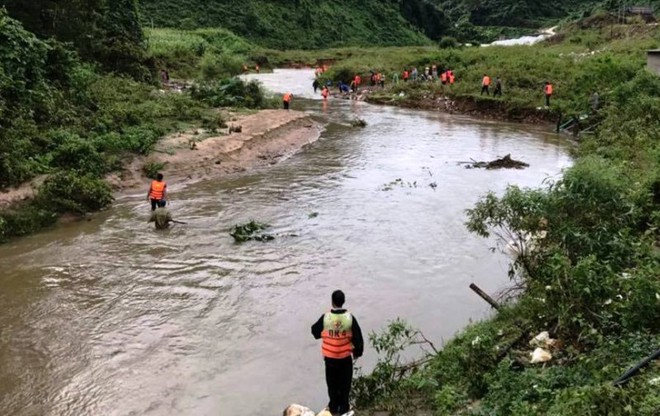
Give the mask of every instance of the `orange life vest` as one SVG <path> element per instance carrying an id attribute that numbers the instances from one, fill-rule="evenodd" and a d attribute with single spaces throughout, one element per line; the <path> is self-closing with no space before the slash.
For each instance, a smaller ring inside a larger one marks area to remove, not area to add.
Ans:
<path id="1" fill-rule="evenodd" d="M 352 338 L 352 315 L 347 311 L 340 314 L 329 312 L 324 315 L 323 322 L 323 330 L 321 334 L 322 342 L 322 353 L 324 357 L 335 359 L 342 359 L 350 357 L 353 351 Z"/>
<path id="2" fill-rule="evenodd" d="M 451 73 L 450 71 L 449 76 L 449 80 L 450 84 L 454 84 L 455 80 L 455 77 L 452 71 Z"/>
<path id="3" fill-rule="evenodd" d="M 325 98 L 327 98 L 329 94 L 329 90 L 326 88 L 325 87 L 322 91 L 322 96 Z"/>
<path id="4" fill-rule="evenodd" d="M 408 79 L 409 75 L 409 73 L 407 70 L 403 72 L 403 79 Z"/>
<path id="5" fill-rule="evenodd" d="M 443 72 L 441 75 L 441 80 L 442 82 L 446 82 L 447 80 L 447 72 Z"/>
<path id="6" fill-rule="evenodd" d="M 552 95 L 553 91 L 553 87 L 552 84 L 546 84 L 544 90 L 546 95 Z"/>
<path id="7" fill-rule="evenodd" d="M 485 86 L 489 86 L 490 84 L 490 77 L 488 76 L 484 76 L 483 78 L 482 85 Z"/>
<path id="8" fill-rule="evenodd" d="M 292 94 L 290 93 L 285 93 L 283 97 L 283 101 L 288 103 L 289 102 L 290 102 Z"/>
<path id="9" fill-rule="evenodd" d="M 164 191 L 166 187 L 166 183 L 155 180 L 153 181 L 152 181 L 150 190 L 149 195 L 150 199 L 161 200 L 163 199 L 164 195 Z"/>

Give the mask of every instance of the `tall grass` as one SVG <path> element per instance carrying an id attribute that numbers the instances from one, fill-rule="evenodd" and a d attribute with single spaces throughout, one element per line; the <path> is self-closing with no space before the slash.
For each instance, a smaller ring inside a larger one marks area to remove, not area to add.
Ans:
<path id="1" fill-rule="evenodd" d="M 156 60 L 160 67 L 169 71 L 171 76 L 181 78 L 215 78 L 240 73 L 243 64 L 248 62 L 247 56 L 255 47 L 244 39 L 225 29 L 206 29 L 188 30 L 166 29 L 146 29 L 146 34 L 149 51 Z"/>

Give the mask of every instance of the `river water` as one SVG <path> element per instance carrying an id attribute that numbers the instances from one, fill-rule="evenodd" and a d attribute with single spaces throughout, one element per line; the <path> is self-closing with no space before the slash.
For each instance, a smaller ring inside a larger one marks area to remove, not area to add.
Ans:
<path id="1" fill-rule="evenodd" d="M 554 136 L 526 126 L 478 121 L 464 117 L 333 100 L 324 104 L 311 94 L 311 71 L 281 71 L 257 76 L 273 91 L 291 90 L 297 98 L 293 105 L 331 123 L 320 139 L 281 164 L 237 177 L 211 180 L 186 187 L 170 184 L 173 214 L 189 224 L 158 233 L 145 222 L 149 211 L 142 192 L 120 198 L 112 208 L 89 221 L 66 225 L 0 246 L 0 415 L 274 415 L 292 401 L 320 409 L 326 401 L 323 367 L 318 343 L 311 338 L 309 327 L 328 307 L 331 291 L 340 287 L 347 293 L 347 306 L 354 312 L 365 333 L 382 328 L 389 320 L 402 316 L 440 345 L 473 319 L 488 316 L 487 305 L 467 288 L 472 281 L 491 293 L 506 284 L 507 258 L 488 249 L 494 243 L 470 235 L 464 227 L 465 211 L 489 190 L 500 192 L 509 184 L 537 186 L 571 163 L 565 146 Z M 271 223 L 275 233 L 292 234 L 268 243 L 235 244 L 227 232 L 233 224 L 252 218 Z M 527 170 L 466 170 L 455 162 L 466 160 L 488 160 L 508 153 L 531 164 Z M 344 126 L 356 115 L 369 123 L 363 130 Z M 367 348 L 362 364 L 367 370 L 375 361 L 374 352 Z M 404 185 L 385 186 L 400 177 Z"/>

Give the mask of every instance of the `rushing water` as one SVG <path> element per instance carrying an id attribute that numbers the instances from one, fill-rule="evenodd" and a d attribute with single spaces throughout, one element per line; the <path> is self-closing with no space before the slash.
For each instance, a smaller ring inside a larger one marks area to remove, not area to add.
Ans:
<path id="1" fill-rule="evenodd" d="M 487 305 L 467 288 L 471 281 L 492 292 L 506 283 L 507 259 L 487 249 L 493 244 L 466 232 L 464 211 L 489 189 L 500 193 L 509 183 L 537 187 L 546 177 L 554 177 L 571 162 L 564 147 L 551 135 L 519 125 L 489 123 L 443 114 L 373 106 L 364 103 L 297 99 L 293 105 L 332 122 L 319 140 L 279 165 L 239 177 L 213 180 L 183 188 L 171 183 L 171 207 L 175 216 L 189 224 L 158 233 L 145 221 L 149 211 L 142 192 L 119 199 L 113 208 L 86 222 L 69 224 L 0 247 L 0 415 L 274 415 L 292 401 L 320 408 L 326 401 L 320 345 L 311 338 L 309 327 L 328 307 L 331 290 L 341 288 L 365 332 L 377 330 L 396 317 L 404 317 L 440 345 L 468 322 L 488 315 Z M 235 244 L 227 233 L 231 225 L 253 218 L 271 223 L 277 233 L 299 235 L 278 238 L 274 242 Z M 310 71 L 279 71 L 258 76 L 270 89 L 312 98 Z M 527 170 L 484 171 L 457 166 L 456 161 L 491 159 L 508 153 L 531 164 Z M 366 120 L 368 127 L 357 130 L 344 125 L 356 115 Z M 367 348 L 362 366 L 374 365 L 374 353 Z M 383 186 L 400 177 L 406 185 Z"/>

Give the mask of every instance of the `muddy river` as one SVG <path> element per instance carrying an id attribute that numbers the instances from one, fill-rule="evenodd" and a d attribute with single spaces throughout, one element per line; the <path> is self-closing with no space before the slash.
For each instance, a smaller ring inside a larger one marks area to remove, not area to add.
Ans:
<path id="1" fill-rule="evenodd" d="M 175 216 L 188 223 L 160 233 L 147 224 L 148 209 L 143 192 L 120 197 L 112 208 L 85 222 L 71 223 L 0 247 L 0 415 L 278 415 L 288 403 L 299 402 L 319 410 L 326 402 L 324 371 L 318 343 L 310 335 L 310 325 L 329 307 L 330 293 L 338 287 L 346 291 L 347 303 L 366 333 L 383 327 L 389 320 L 402 316 L 440 345 L 472 320 L 488 316 L 488 306 L 467 288 L 472 281 L 491 293 L 507 283 L 507 258 L 488 249 L 494 243 L 469 234 L 464 226 L 465 210 L 490 189 L 499 193 L 509 184 L 538 187 L 545 178 L 554 178 L 571 163 L 565 144 L 542 128 L 482 121 L 439 113 L 406 110 L 338 100 L 324 104 L 311 93 L 312 72 L 287 70 L 258 76 L 271 91 L 291 90 L 296 97 L 293 107 L 330 122 L 320 139 L 280 164 L 237 177 L 211 180 L 186 187 L 170 183 L 171 208 Z M 272 242 L 235 244 L 227 232 L 232 225 L 253 218 L 272 224 L 273 232 L 298 235 L 281 237 Z M 530 163 L 529 169 L 490 171 L 462 168 L 457 161 L 488 160 L 507 154 Z M 366 129 L 349 128 L 345 125 L 356 115 L 368 122 Z M 368 347 L 361 365 L 368 369 L 376 359 Z"/>

